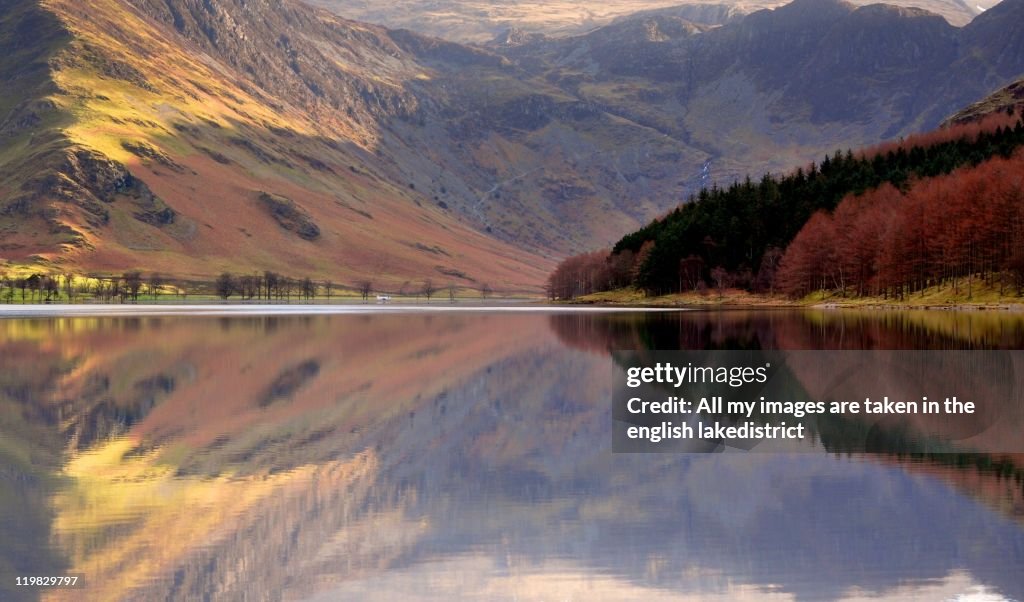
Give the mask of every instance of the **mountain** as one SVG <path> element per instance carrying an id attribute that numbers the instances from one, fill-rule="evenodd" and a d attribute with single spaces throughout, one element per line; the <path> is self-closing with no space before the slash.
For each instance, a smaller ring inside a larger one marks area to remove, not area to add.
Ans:
<path id="1" fill-rule="evenodd" d="M 929 127 L 1024 71 L 1017 17 L 1024 0 L 1006 0 L 963 29 L 919 9 L 852 5 L 832 0 L 804 0 L 712 26 L 689 21 L 668 10 L 619 20 L 581 36 L 562 37 L 509 32 L 501 45 L 471 46 L 350 21 L 293 0 L 96 0 L 87 7 L 70 0 L 0 0 L 0 138 L 0 257 L 14 263 L 34 262 L 55 270 L 114 272 L 135 268 L 206 280 L 221 271 L 273 270 L 341 281 L 367 278 L 390 290 L 429 279 L 459 286 L 537 290 L 557 257 L 610 243 L 682 201 L 703 185 L 800 165 L 839 147 L 857 147 Z"/>
<path id="2" fill-rule="evenodd" d="M 310 3 L 347 17 L 395 28 L 411 29 L 419 33 L 466 43 L 483 43 L 512 27 L 550 35 L 577 35 L 644 11 L 683 11 L 685 18 L 705 24 L 719 24 L 731 14 L 745 14 L 757 9 L 782 4 L 777 0 L 746 0 L 735 2 L 681 4 L 679 0 L 611 0 L 599 3 L 589 3 L 578 0 L 434 0 L 402 0 L 395 2 L 368 2 L 364 0 L 306 0 Z"/>
<path id="3" fill-rule="evenodd" d="M 1008 241 L 1020 241 L 1021 178 L 1008 177 L 1024 167 L 1024 120 L 1000 112 L 978 124 L 959 125 L 857 152 L 824 157 L 820 164 L 798 169 L 783 177 L 766 175 L 758 181 L 747 179 L 724 188 L 705 189 L 663 217 L 620 239 L 611 252 L 598 251 L 565 259 L 549 278 L 548 292 L 552 299 L 566 299 L 629 286 L 653 294 L 669 294 L 706 291 L 709 285 L 773 293 L 779 289 L 798 298 L 823 288 L 860 296 L 902 295 L 907 289 L 920 289 L 980 273 L 989 282 L 1013 283 L 1021 290 L 1024 251 Z"/>
<path id="4" fill-rule="evenodd" d="M 421 105 L 406 83 L 430 74 L 381 29 L 354 24 L 289 2 L 98 1 L 89 3 L 4 0 L 0 37 L 3 41 L 0 178 L 0 255 L 16 262 L 35 261 L 59 269 L 106 271 L 140 268 L 205 278 L 222 270 L 242 272 L 271 269 L 293 274 L 346 278 L 382 278 L 397 286 L 402 280 L 429 279 L 476 287 L 486 277 L 497 285 L 520 290 L 534 286 L 547 259 L 494 240 L 415 189 L 417 178 L 407 180 L 398 161 L 385 150 L 388 121 L 409 122 L 420 119 Z"/>
<path id="5" fill-rule="evenodd" d="M 943 118 L 1024 70 L 1024 54 L 1018 47 L 1023 38 L 1011 23 L 1016 23 L 1021 1 L 1004 2 L 965 28 L 955 28 L 934 14 L 915 9 L 878 5 L 862 7 L 831 0 L 800 0 L 775 10 L 758 12 L 718 28 L 703 29 L 673 17 L 660 16 L 620 22 L 579 37 L 547 39 L 503 48 L 501 52 L 528 70 L 599 107 L 644 124 L 703 151 L 712 162 L 712 179 L 725 183 L 750 171 L 781 170 L 807 162 L 837 146 L 856 147 L 935 127 Z"/>
<path id="6" fill-rule="evenodd" d="M 1024 78 L 1000 89 L 983 99 L 959 111 L 946 122 L 950 124 L 956 124 L 977 121 L 989 115 L 1000 112 L 1012 115 L 1024 115 Z"/>
<path id="7" fill-rule="evenodd" d="M 400 0 L 393 2 L 370 2 L 366 0 L 305 0 L 310 3 L 350 18 L 381 24 L 393 28 L 405 28 L 455 41 L 480 43 L 489 40 L 510 27 L 517 27 L 529 32 L 563 36 L 581 34 L 619 19 L 642 13 L 678 16 L 704 25 L 719 25 L 737 16 L 785 4 L 784 0 L 614 0 L 597 3 L 577 0 Z M 942 16 L 953 25 L 964 26 L 980 13 L 996 4 L 1000 0 L 895 0 L 893 4 L 926 10 Z M 857 5 L 873 4 L 875 0 L 858 0 Z"/>

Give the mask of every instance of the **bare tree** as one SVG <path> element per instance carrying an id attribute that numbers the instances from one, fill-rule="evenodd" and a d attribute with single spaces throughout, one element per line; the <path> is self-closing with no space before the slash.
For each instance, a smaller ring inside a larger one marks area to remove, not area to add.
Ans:
<path id="1" fill-rule="evenodd" d="M 482 299 L 488 299 L 492 293 L 492 289 L 488 283 L 485 283 L 481 286 L 480 293 Z"/>
<path id="2" fill-rule="evenodd" d="M 279 284 L 280 277 L 274 271 L 266 271 L 264 275 L 264 285 L 266 292 L 266 298 L 269 302 L 272 298 L 272 294 L 277 293 L 280 297 Z"/>
<path id="3" fill-rule="evenodd" d="M 718 294 L 719 299 L 723 298 L 725 289 L 730 285 L 730 276 L 728 272 L 725 268 L 718 266 L 711 270 L 711 276 L 715 284 Z"/>
<path id="4" fill-rule="evenodd" d="M 363 280 L 358 283 L 357 286 L 361 294 L 363 302 L 367 302 L 373 287 L 373 283 L 369 280 Z"/>
<path id="5" fill-rule="evenodd" d="M 67 297 L 69 302 L 73 302 L 76 294 L 75 279 L 74 275 L 70 273 L 63 274 L 63 283 L 66 297 Z"/>
<path id="6" fill-rule="evenodd" d="M 118 298 L 119 303 L 123 304 L 130 296 L 128 292 L 128 288 L 121 278 L 112 278 L 112 294 Z"/>
<path id="7" fill-rule="evenodd" d="M 27 285 L 30 291 L 32 291 L 32 300 L 35 301 L 37 300 L 39 291 L 41 290 L 42 281 L 42 277 L 37 274 L 33 274 L 25 279 Z"/>
<path id="8" fill-rule="evenodd" d="M 426 299 L 428 303 L 436 290 L 435 286 L 432 280 L 428 278 L 424 281 L 423 286 L 423 293 Z"/>
<path id="9" fill-rule="evenodd" d="M 332 292 L 334 285 L 332 281 L 328 279 L 323 282 L 323 287 L 327 300 L 330 301 L 332 296 Z"/>
<path id="10" fill-rule="evenodd" d="M 165 283 L 165 279 L 163 275 L 158 272 L 154 272 L 150 274 L 148 284 L 151 297 L 155 300 L 160 294 Z"/>
<path id="11" fill-rule="evenodd" d="M 456 286 L 454 283 L 450 283 L 447 288 L 448 295 L 450 303 L 454 303 L 456 298 Z"/>
<path id="12" fill-rule="evenodd" d="M 251 277 L 251 289 L 249 292 L 249 300 L 254 298 L 258 300 L 262 298 L 263 282 L 263 278 L 260 273 L 254 272 Z"/>
<path id="13" fill-rule="evenodd" d="M 562 261 L 550 275 L 546 286 L 548 295 L 552 299 L 572 299 L 582 295 L 586 295 L 599 291 L 606 290 L 613 279 L 612 267 L 607 259 L 607 251 L 597 251 L 571 257 Z"/>
<path id="14" fill-rule="evenodd" d="M 138 300 L 139 292 L 142 286 L 142 280 L 141 273 L 137 271 L 130 271 L 123 274 L 124 283 L 127 295 L 135 302 Z"/>
<path id="15" fill-rule="evenodd" d="M 215 284 L 215 287 L 217 295 L 226 300 L 235 292 L 236 285 L 234 279 L 230 273 L 224 271 L 218 278 Z"/>
<path id="16" fill-rule="evenodd" d="M 679 278 L 679 292 L 690 291 L 696 291 L 700 283 L 704 282 L 704 278 L 705 264 L 704 259 L 696 255 L 691 254 L 685 258 L 680 259 L 678 276 Z"/>
<path id="17" fill-rule="evenodd" d="M 307 277 L 302 280 L 301 286 L 301 293 L 305 300 L 308 301 L 315 296 L 316 292 L 316 287 L 314 283 L 311 278 Z"/>
<path id="18" fill-rule="evenodd" d="M 45 302 L 50 303 L 56 298 L 59 299 L 60 291 L 60 285 L 57 277 L 48 275 L 43 278 L 42 286 L 46 294 Z"/>
<path id="19" fill-rule="evenodd" d="M 105 301 L 109 303 L 113 301 L 113 299 L 119 296 L 121 291 L 120 278 L 113 277 L 105 281 L 100 280 L 103 285 L 103 296 Z"/>
<path id="20" fill-rule="evenodd" d="M 259 292 L 258 275 L 245 274 L 238 278 L 238 291 L 241 298 L 249 300 L 253 299 Z"/>

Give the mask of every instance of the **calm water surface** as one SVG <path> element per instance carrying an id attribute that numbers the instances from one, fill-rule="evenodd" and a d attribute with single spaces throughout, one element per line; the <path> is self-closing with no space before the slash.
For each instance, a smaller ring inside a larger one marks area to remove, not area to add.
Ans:
<path id="1" fill-rule="evenodd" d="M 1020 456 L 837 454 L 823 446 L 804 454 L 611 454 L 610 403 L 615 349 L 1024 349 L 1024 315 L 982 313 L 729 311 L 658 314 L 487 313 L 363 313 L 329 316 L 22 318 L 0 320 L 0 600 L 748 600 L 983 600 L 1024 599 L 1024 491 Z M 85 588 L 46 591 L 16 587 L 16 576 L 81 574 Z"/>

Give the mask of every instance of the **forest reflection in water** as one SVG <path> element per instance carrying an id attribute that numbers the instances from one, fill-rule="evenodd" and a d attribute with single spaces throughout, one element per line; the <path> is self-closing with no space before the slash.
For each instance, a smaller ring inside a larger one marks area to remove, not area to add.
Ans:
<path id="1" fill-rule="evenodd" d="M 1024 349 L 1024 316 L 988 313 L 763 311 L 583 314 L 557 313 L 411 313 L 235 318 L 67 318 L 0 321 L 0 478 L 2 484 L 0 598 L 58 600 L 275 598 L 298 599 L 747 599 L 939 598 L 977 592 L 1024 598 L 1024 501 L 1019 458 L 960 455 L 623 455 L 610 453 L 609 399 L 615 349 Z M 26 591 L 13 586 L 15 575 L 83 574 L 85 590 Z"/>

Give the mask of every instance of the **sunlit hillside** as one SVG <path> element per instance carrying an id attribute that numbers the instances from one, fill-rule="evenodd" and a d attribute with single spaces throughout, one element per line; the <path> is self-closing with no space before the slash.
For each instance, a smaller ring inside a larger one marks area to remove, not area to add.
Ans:
<path id="1" fill-rule="evenodd" d="M 17 2 L 0 24 L 3 35 L 21 39 L 22 54 L 5 57 L 0 69 L 6 81 L 1 106 L 12 112 L 2 125 L 6 140 L 0 159 L 0 189 L 4 194 L 0 256 L 14 262 L 34 262 L 50 269 L 102 272 L 138 268 L 201 278 L 226 270 L 245 272 L 264 269 L 345 280 L 366 276 L 386 282 L 431 278 L 468 287 L 486 281 L 499 288 L 521 290 L 536 286 L 545 259 L 495 240 L 430 201 L 396 176 L 393 161 L 383 155 L 381 119 L 414 119 L 418 104 L 402 83 L 432 75 L 397 48 L 381 31 L 318 16 L 307 10 L 286 11 L 227 49 L 224 40 L 213 40 L 209 53 L 182 37 L 202 23 L 182 21 L 179 32 L 164 3 L 101 1 L 84 4 L 55 0 L 44 3 Z M 287 47 L 289 31 L 297 50 L 252 48 L 256 36 Z M 302 41 L 307 33 L 332 40 L 330 47 Z M 232 21 L 227 9 L 212 19 Z"/>

